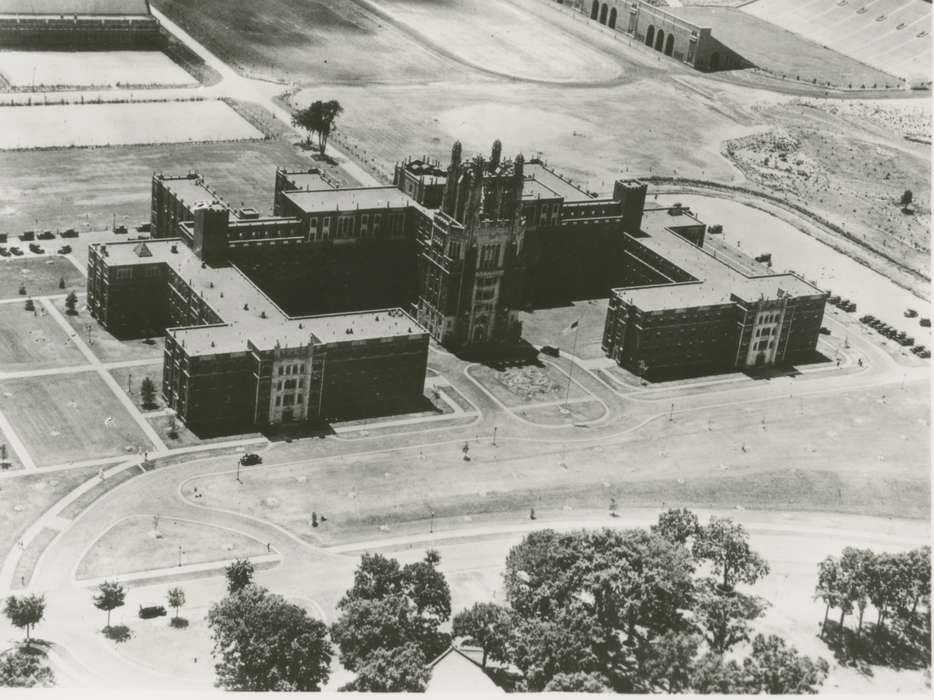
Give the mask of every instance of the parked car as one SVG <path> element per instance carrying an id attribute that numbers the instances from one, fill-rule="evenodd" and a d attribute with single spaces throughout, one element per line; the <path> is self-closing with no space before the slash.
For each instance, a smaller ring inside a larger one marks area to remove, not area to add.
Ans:
<path id="1" fill-rule="evenodd" d="M 29 230 L 30 231 L 25 231 L 21 234 L 20 239 L 21 241 L 26 242 L 35 240 L 35 231 Z"/>
<path id="2" fill-rule="evenodd" d="M 66 255 L 72 252 L 72 248 L 69 244 L 65 244 L 58 249 L 58 254 L 65 255 Z"/>
<path id="3" fill-rule="evenodd" d="M 826 335 L 830 335 L 831 331 L 826 327 L 822 326 L 819 330 L 820 334 Z"/>
<path id="4" fill-rule="evenodd" d="M 117 234 L 125 234 L 129 231 L 125 225 L 119 225 L 114 228 L 114 233 Z"/>
<path id="5" fill-rule="evenodd" d="M 10 248 L 10 252 L 15 256 L 19 256 L 23 255 L 23 251 L 17 246 L 13 246 Z"/>
<path id="6" fill-rule="evenodd" d="M 560 357 L 560 349 L 554 346 L 546 345 L 541 348 L 541 352 L 546 355 L 554 357 Z"/>
<path id="7" fill-rule="evenodd" d="M 138 232 L 143 232 L 147 233 L 151 231 L 151 225 L 150 221 L 145 223 L 142 223 L 136 227 Z"/>
<path id="8" fill-rule="evenodd" d="M 0 233 L 0 243 L 6 243 L 8 239 L 8 234 L 6 233 Z"/>
<path id="9" fill-rule="evenodd" d="M 908 308 L 904 313 L 904 316 L 908 318 L 913 318 L 918 316 L 918 312 L 916 310 Z"/>
<path id="10" fill-rule="evenodd" d="M 930 319 L 926 318 L 921 318 L 919 322 L 922 327 L 930 327 L 931 323 Z"/>
<path id="11" fill-rule="evenodd" d="M 154 604 L 151 603 L 147 604 L 140 604 L 138 614 L 141 619 L 149 619 L 166 615 L 166 611 L 165 607 L 159 604 Z"/>
<path id="12" fill-rule="evenodd" d="M 51 240 L 55 238 L 55 234 L 51 231 L 48 230 L 38 234 L 37 238 L 41 240 Z"/>
<path id="13" fill-rule="evenodd" d="M 242 456 L 240 460 L 240 464 L 244 466 L 250 466 L 262 463 L 262 459 L 259 454 L 253 453 L 247 453 Z"/>
<path id="14" fill-rule="evenodd" d="M 38 254 L 44 253 L 44 249 L 39 245 L 35 243 L 30 243 L 28 247 L 31 252 Z"/>
<path id="15" fill-rule="evenodd" d="M 926 359 L 930 358 L 931 354 L 932 353 L 928 350 L 926 349 L 919 353 L 919 357 Z"/>
<path id="16" fill-rule="evenodd" d="M 839 305 L 841 301 L 841 297 L 837 295 L 833 295 L 829 297 L 828 301 L 833 305 Z"/>
<path id="17" fill-rule="evenodd" d="M 721 234 L 723 231 L 723 226 L 720 224 L 716 224 L 708 226 L 708 233 L 715 234 Z"/>
<path id="18" fill-rule="evenodd" d="M 62 238 L 73 238 L 78 237 L 79 233 L 75 228 L 69 228 L 64 231 L 60 234 Z"/>
<path id="19" fill-rule="evenodd" d="M 861 323 L 865 324 L 869 324 L 876 318 L 873 316 L 868 314 L 863 316 L 859 319 Z"/>
<path id="20" fill-rule="evenodd" d="M 10 256 L 10 252 L 8 251 L 6 247 L 4 247 L 0 246 L 0 256 L 4 257 L 8 257 Z"/>
<path id="21" fill-rule="evenodd" d="M 904 338 L 901 344 L 906 347 L 910 347 L 914 345 L 915 341 L 914 337 L 908 336 Z"/>

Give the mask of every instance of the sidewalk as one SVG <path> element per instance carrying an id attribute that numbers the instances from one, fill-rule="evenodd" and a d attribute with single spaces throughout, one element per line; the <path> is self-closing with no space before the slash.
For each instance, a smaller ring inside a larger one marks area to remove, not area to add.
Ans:
<path id="1" fill-rule="evenodd" d="M 153 579 L 170 578 L 193 573 L 214 572 L 220 573 L 237 559 L 227 559 L 173 567 L 168 567 L 118 575 L 76 580 L 76 584 L 86 588 L 93 588 L 106 581 L 125 583 L 137 581 L 144 581 L 149 582 Z M 277 563 L 281 561 L 283 557 L 279 552 L 251 557 L 243 557 L 254 564 Z"/>

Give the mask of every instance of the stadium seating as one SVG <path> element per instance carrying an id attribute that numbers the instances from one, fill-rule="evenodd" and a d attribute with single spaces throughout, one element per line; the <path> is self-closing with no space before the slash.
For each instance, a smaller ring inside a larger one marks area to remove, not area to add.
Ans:
<path id="1" fill-rule="evenodd" d="M 912 81 L 931 81 L 931 3 L 924 0 L 756 0 L 743 6 L 743 11 L 782 27 L 897 77 Z"/>

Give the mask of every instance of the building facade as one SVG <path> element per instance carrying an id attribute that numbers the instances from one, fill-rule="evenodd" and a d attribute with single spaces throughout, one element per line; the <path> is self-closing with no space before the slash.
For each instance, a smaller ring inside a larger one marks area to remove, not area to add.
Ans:
<path id="1" fill-rule="evenodd" d="M 0 45 L 7 47 L 40 47 L 74 49 L 158 48 L 164 41 L 159 22 L 151 14 L 148 0 L 53 0 L 49 2 L 37 2 L 33 0 L 0 0 Z"/>
<path id="2" fill-rule="evenodd" d="M 716 71 L 749 67 L 753 64 L 715 38 L 711 27 L 703 26 L 677 15 L 677 9 L 661 8 L 639 0 L 554 0 L 559 4 L 567 5 L 594 21 L 627 35 L 653 49 L 702 71 Z"/>
<path id="3" fill-rule="evenodd" d="M 703 248 L 706 227 L 683 208 L 646 209 L 641 226 L 624 234 L 626 285 L 611 291 L 602 344 L 603 351 L 621 366 L 643 377 L 658 378 L 682 374 L 713 373 L 814 361 L 827 294 L 793 274 L 753 274 Z"/>

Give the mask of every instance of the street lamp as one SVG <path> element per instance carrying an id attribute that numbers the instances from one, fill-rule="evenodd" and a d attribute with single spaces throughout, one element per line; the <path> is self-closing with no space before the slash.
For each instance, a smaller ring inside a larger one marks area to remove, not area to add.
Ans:
<path id="1" fill-rule="evenodd" d="M 182 563 L 181 564 L 182 554 L 182 547 L 180 544 L 178 547 L 178 567 L 181 567 Z"/>
<path id="2" fill-rule="evenodd" d="M 430 533 L 433 533 L 433 526 L 435 515 L 436 514 L 432 511 L 431 510 L 430 517 Z"/>
<path id="3" fill-rule="evenodd" d="M 497 426 L 493 426 L 492 442 L 492 446 L 496 447 L 496 442 Z"/>

